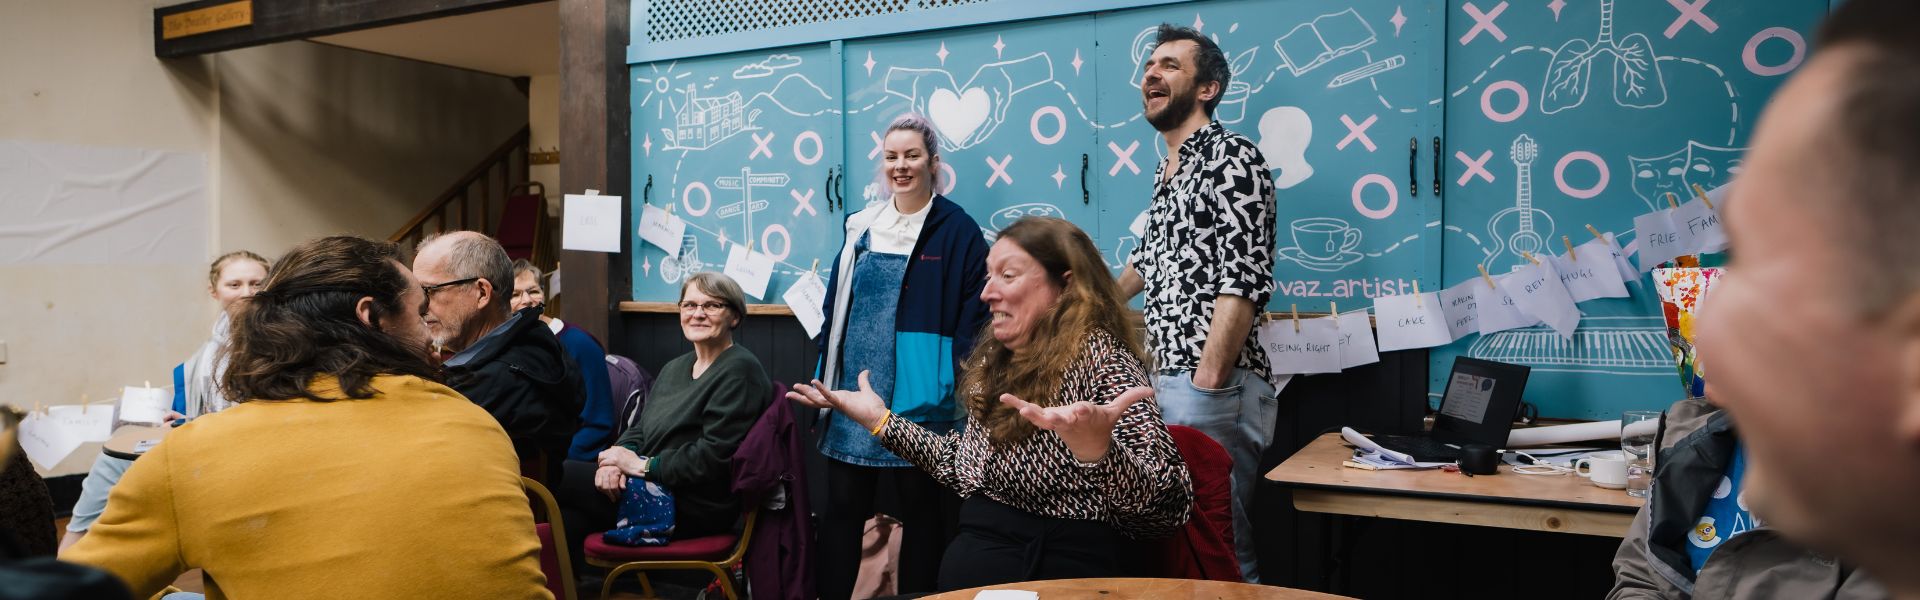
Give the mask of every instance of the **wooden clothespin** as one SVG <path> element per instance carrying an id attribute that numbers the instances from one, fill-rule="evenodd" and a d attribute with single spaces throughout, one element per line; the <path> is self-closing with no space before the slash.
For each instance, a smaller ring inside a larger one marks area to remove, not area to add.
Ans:
<path id="1" fill-rule="evenodd" d="M 34 402 L 33 410 L 28 414 L 30 415 L 41 412 L 41 402 L 37 397 Z"/>
<path id="2" fill-rule="evenodd" d="M 1291 305 L 1291 309 L 1293 325 L 1296 333 L 1301 333 L 1301 327 L 1297 304 L 1297 303 Z"/>
<path id="3" fill-rule="evenodd" d="M 1337 307 L 1337 302 L 1330 302 L 1330 311 L 1331 315 L 1337 319 L 1340 314 Z"/>
<path id="4" fill-rule="evenodd" d="M 81 396 L 81 414 L 85 415 L 87 411 L 88 399 L 87 395 L 83 393 Z"/>
<path id="5" fill-rule="evenodd" d="M 1539 262 L 1531 252 L 1523 252 L 1523 257 L 1533 264 L 1537 265 L 1540 264 Z"/>
<path id="6" fill-rule="evenodd" d="M 1575 253 L 1574 246 L 1571 242 L 1569 236 L 1563 235 L 1563 242 L 1568 253 L 1569 260 L 1577 260 L 1577 256 Z"/>
<path id="7" fill-rule="evenodd" d="M 1667 192 L 1665 196 L 1671 208 L 1677 209 L 1678 205 L 1677 204 L 1676 195 L 1671 192 Z"/>
<path id="8" fill-rule="evenodd" d="M 753 245 L 754 241 L 750 239 L 745 245 L 745 250 L 747 253 L 751 253 L 753 249 Z"/>
<path id="9" fill-rule="evenodd" d="M 1490 276 L 1484 265 L 1476 265 L 1479 272 L 1491 290 L 1492 289 L 1497 289 L 1495 282 Z"/>
<path id="10" fill-rule="evenodd" d="M 817 276 L 817 268 L 819 260 L 816 258 L 812 260 L 811 265 L 809 269 L 809 273 Z"/>
<path id="11" fill-rule="evenodd" d="M 1413 290 L 1416 297 L 1416 307 L 1423 307 L 1424 303 L 1423 298 L 1421 295 L 1418 279 L 1413 281 Z"/>
<path id="12" fill-rule="evenodd" d="M 1705 189 L 1698 183 L 1690 184 L 1696 194 L 1710 210 L 1717 210 L 1708 196 Z"/>
<path id="13" fill-rule="evenodd" d="M 1588 224 L 1584 227 L 1596 238 L 1604 242 L 1608 240 L 1602 233 L 1590 224 Z"/>

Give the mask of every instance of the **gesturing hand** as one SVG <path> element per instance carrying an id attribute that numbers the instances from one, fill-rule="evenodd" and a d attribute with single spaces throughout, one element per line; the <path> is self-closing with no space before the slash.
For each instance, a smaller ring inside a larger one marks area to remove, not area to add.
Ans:
<path id="1" fill-rule="evenodd" d="M 797 384 L 786 394 L 787 398 L 809 407 L 835 409 L 870 431 L 887 412 L 886 401 L 872 391 L 869 379 L 869 371 L 862 371 L 858 377 L 859 391 L 831 390 L 816 378 L 810 384 Z"/>
<path id="2" fill-rule="evenodd" d="M 1023 417 L 1040 429 L 1053 431 L 1059 435 L 1077 460 L 1088 463 L 1095 462 L 1106 456 L 1112 442 L 1112 432 L 1118 420 L 1136 402 L 1154 395 L 1153 389 L 1148 387 L 1135 387 L 1127 390 L 1108 404 L 1098 405 L 1085 401 L 1057 407 L 1041 407 L 1025 401 L 1011 394 L 1002 394 L 1000 401 L 1017 409 Z"/>

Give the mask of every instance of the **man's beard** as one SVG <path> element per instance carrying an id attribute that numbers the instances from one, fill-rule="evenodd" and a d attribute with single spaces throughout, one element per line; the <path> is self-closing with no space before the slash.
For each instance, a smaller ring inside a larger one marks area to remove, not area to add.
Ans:
<path id="1" fill-rule="evenodd" d="M 1172 130 L 1182 124 L 1193 111 L 1197 101 L 1197 90 L 1190 88 L 1183 93 L 1179 90 L 1170 89 L 1166 104 L 1157 114 L 1149 109 L 1145 110 L 1146 120 L 1158 131 L 1164 132 Z M 1143 98 L 1143 110 L 1145 102 Z"/>

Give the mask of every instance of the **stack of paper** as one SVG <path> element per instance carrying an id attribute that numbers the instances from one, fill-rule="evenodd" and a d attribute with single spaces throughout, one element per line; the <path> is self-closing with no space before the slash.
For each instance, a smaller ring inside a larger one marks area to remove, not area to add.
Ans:
<path id="1" fill-rule="evenodd" d="M 1343 439 L 1360 450 L 1351 461 L 1375 469 L 1385 470 L 1392 469 L 1416 469 L 1435 468 L 1453 463 L 1437 462 L 1417 462 L 1409 455 L 1384 448 L 1351 428 L 1343 427 L 1341 432 Z"/>

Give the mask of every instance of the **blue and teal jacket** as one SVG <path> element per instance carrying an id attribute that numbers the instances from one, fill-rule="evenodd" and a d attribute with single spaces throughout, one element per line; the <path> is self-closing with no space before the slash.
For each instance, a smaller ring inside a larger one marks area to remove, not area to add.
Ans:
<path id="1" fill-rule="evenodd" d="M 989 316 L 980 295 L 985 282 L 988 246 L 976 221 L 955 203 L 937 194 L 908 261 L 896 315 L 894 394 L 889 406 L 897 415 L 919 423 L 954 422 L 964 417 L 953 395 L 960 369 Z M 858 299 L 849 300 L 855 246 L 881 212 L 881 203 L 846 217 L 844 244 L 831 270 L 824 310 L 828 322 L 817 339 L 821 358 L 816 375 L 830 385 L 840 380 L 841 347 L 850 309 L 858 308 Z"/>

